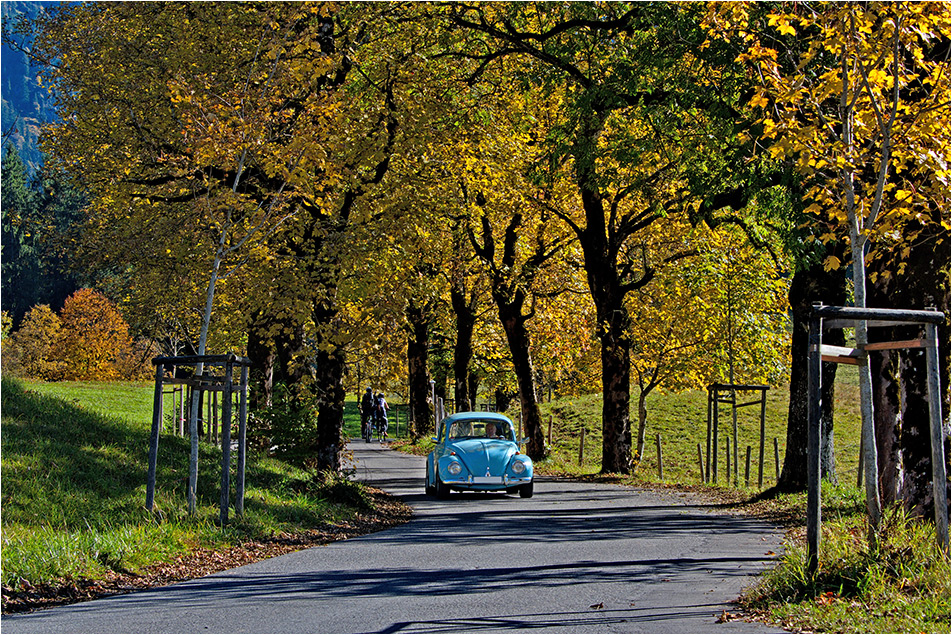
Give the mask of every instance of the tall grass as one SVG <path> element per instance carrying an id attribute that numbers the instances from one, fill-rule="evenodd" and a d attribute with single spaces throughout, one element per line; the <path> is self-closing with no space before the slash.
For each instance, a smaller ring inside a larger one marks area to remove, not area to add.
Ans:
<path id="1" fill-rule="evenodd" d="M 163 434 L 159 447 L 155 514 L 144 509 L 149 431 L 151 423 L 151 387 L 124 384 L 29 383 L 2 378 L 2 555 L 2 584 L 13 587 L 65 578 L 97 578 L 107 571 L 133 571 L 195 547 L 230 544 L 240 540 L 301 531 L 355 516 L 362 507 L 360 495 L 341 491 L 350 487 L 346 484 L 329 488 L 313 475 L 260 455 L 248 457 L 245 515 L 225 528 L 217 527 L 220 479 L 220 449 L 204 442 L 200 444 L 197 514 L 188 516 L 185 498 L 189 450 L 188 439 Z"/>
<path id="2" fill-rule="evenodd" d="M 950 570 L 948 558 L 938 553 L 934 524 L 907 517 L 898 507 L 885 511 L 878 550 L 871 552 L 866 538 L 867 524 L 861 492 L 856 488 L 841 490 L 824 485 L 824 501 L 852 497 L 855 502 L 853 513 L 834 514 L 824 521 L 818 572 L 814 578 L 806 569 L 806 547 L 801 540 L 790 540 L 778 566 L 764 575 L 755 587 L 747 591 L 741 601 L 748 609 L 761 613 L 768 621 L 814 632 L 901 633 L 913 632 L 950 633 Z"/>

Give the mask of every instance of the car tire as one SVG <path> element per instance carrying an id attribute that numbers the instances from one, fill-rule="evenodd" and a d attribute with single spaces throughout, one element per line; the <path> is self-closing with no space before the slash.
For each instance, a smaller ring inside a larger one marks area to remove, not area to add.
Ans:
<path id="1" fill-rule="evenodd" d="M 430 484 L 429 477 L 429 473 L 428 470 L 425 476 L 425 494 L 432 496 L 436 494 L 436 488 Z"/>
<path id="2" fill-rule="evenodd" d="M 437 474 L 435 489 L 437 498 L 443 499 L 447 498 L 450 494 L 450 487 L 442 482 Z"/>
<path id="3" fill-rule="evenodd" d="M 519 494 L 521 498 L 531 498 L 533 495 L 533 482 L 530 481 L 528 484 L 524 485 L 519 488 Z"/>

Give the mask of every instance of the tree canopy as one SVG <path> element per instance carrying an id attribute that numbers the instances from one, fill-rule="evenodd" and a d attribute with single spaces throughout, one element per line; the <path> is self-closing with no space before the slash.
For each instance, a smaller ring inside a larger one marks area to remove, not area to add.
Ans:
<path id="1" fill-rule="evenodd" d="M 170 350 L 240 350 L 251 356 L 262 408 L 272 401 L 275 383 L 285 383 L 294 407 L 313 415 L 313 433 L 300 441 L 317 469 L 339 469 L 345 385 L 405 391 L 414 407 L 415 430 L 422 435 L 430 416 L 428 379 L 472 408 L 482 386 L 518 397 L 532 456 L 546 455 L 537 406 L 540 387 L 602 392 L 602 472 L 626 473 L 634 469 L 630 390 L 697 388 L 713 381 L 781 381 L 789 365 L 788 289 L 814 239 L 843 245 L 851 221 L 859 242 L 890 246 L 890 259 L 874 276 L 888 279 L 907 267 L 906 242 L 949 232 L 948 157 L 948 6 L 886 3 L 883 13 L 852 4 L 504 2 L 410 3 L 246 3 L 71 3 L 37 19 L 34 53 L 57 100 L 59 122 L 45 129 L 44 146 L 56 175 L 67 174 L 87 199 L 72 251 L 111 293 L 136 333 L 149 333 Z M 11 221 L 30 196 L 19 183 L 14 159 L 4 162 L 4 253 L 18 226 Z M 830 270 L 846 262 L 845 250 L 832 248 L 823 256 Z"/>

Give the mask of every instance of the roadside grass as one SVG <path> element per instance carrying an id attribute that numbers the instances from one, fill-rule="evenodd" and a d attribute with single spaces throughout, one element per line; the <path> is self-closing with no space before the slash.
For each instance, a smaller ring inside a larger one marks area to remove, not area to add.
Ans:
<path id="1" fill-rule="evenodd" d="M 851 511 L 838 516 L 830 514 L 836 506 L 827 502 L 837 494 L 824 486 L 824 514 L 832 516 L 824 521 L 818 573 L 812 578 L 806 569 L 806 548 L 803 539 L 790 539 L 777 566 L 763 575 L 755 586 L 745 592 L 739 601 L 743 607 L 763 620 L 790 629 L 814 632 L 868 633 L 950 633 L 950 568 L 948 559 L 938 554 L 934 524 L 906 517 L 900 508 L 885 512 L 878 551 L 871 552 L 867 540 L 867 523 L 862 493 L 854 488 L 844 495 L 857 501 Z"/>
<path id="2" fill-rule="evenodd" d="M 152 388 L 146 385 L 26 382 L 2 378 L 2 585 L 11 591 L 64 579 L 96 579 L 114 572 L 135 572 L 148 565 L 164 562 L 195 549 L 231 546 L 249 540 L 265 540 L 350 522 L 367 509 L 370 499 L 362 486 L 340 478 L 324 479 L 270 458 L 250 454 L 247 466 L 245 513 L 223 528 L 217 525 L 220 479 L 220 450 L 212 444 L 200 443 L 197 514 L 189 517 L 185 501 L 189 448 L 187 439 L 163 434 L 159 447 L 155 513 L 144 509 Z"/>

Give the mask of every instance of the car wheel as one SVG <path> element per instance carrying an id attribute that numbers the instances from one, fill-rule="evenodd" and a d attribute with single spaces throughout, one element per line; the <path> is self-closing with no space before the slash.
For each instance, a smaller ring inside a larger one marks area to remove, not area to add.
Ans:
<path id="1" fill-rule="evenodd" d="M 448 497 L 450 493 L 450 487 L 442 482 L 437 474 L 436 481 L 436 486 L 435 486 L 437 498 L 443 499 Z"/>
<path id="2" fill-rule="evenodd" d="M 519 494 L 521 498 L 531 498 L 533 495 L 533 482 L 530 481 L 528 484 L 521 486 L 519 490 Z"/>
<path id="3" fill-rule="evenodd" d="M 436 488 L 430 484 L 429 475 L 428 469 L 425 478 L 425 494 L 431 496 L 436 494 Z"/>

